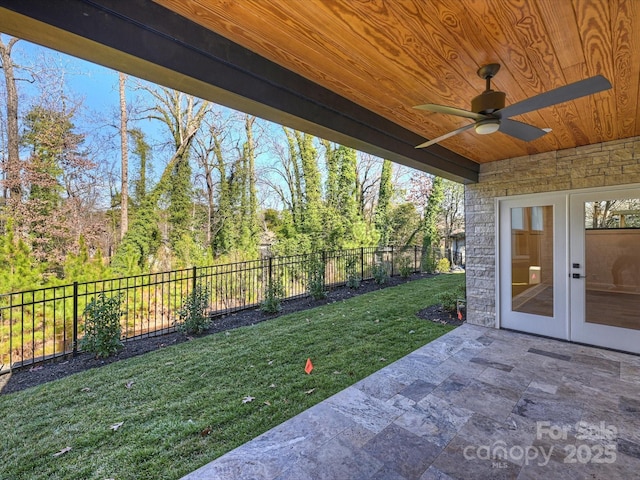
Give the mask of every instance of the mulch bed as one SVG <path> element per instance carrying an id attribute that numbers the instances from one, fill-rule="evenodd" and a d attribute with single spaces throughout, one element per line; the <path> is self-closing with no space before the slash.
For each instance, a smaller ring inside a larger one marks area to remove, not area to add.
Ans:
<path id="1" fill-rule="evenodd" d="M 464 307 L 461 307 L 460 311 L 462 319 L 458 318 L 457 312 L 453 312 L 443 309 L 441 305 L 434 305 L 417 312 L 416 316 L 422 319 L 429 320 L 436 323 L 458 326 L 462 325 L 464 323 L 465 313 Z"/>
<path id="2" fill-rule="evenodd" d="M 126 341 L 124 349 L 114 356 L 104 359 L 98 359 L 89 354 L 81 353 L 74 357 L 63 358 L 51 362 L 15 370 L 9 374 L 0 375 L 0 395 L 23 390 L 44 383 L 62 378 L 72 374 L 146 353 L 169 346 L 192 340 L 190 336 L 175 332 L 159 336 L 142 338 Z M 345 287 L 338 287 L 331 290 L 325 299 L 315 300 L 309 297 L 283 301 L 281 312 L 275 315 L 266 314 L 259 309 L 251 309 L 214 318 L 211 326 L 202 336 L 251 325 L 283 315 L 309 309 L 350 298 L 365 293 L 433 276 L 428 274 L 415 274 L 407 278 L 391 277 L 385 285 L 379 285 L 372 281 L 364 281 L 356 291 Z M 464 322 L 458 320 L 455 314 L 445 311 L 439 306 L 433 306 L 418 312 L 417 317 L 438 323 L 459 326 Z"/>

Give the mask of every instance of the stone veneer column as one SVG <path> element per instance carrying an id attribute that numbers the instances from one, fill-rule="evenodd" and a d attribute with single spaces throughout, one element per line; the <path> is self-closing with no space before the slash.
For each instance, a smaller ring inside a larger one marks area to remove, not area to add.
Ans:
<path id="1" fill-rule="evenodd" d="M 469 323 L 488 326 L 496 326 L 496 223 L 495 198 L 516 195 L 640 183 L 640 136 L 626 139 L 482 164 L 480 170 L 479 183 L 465 186 L 467 317 Z"/>

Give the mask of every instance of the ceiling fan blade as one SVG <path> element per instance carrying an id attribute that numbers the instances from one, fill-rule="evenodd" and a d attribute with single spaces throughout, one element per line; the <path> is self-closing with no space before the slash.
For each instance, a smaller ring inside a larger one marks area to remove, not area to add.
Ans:
<path id="1" fill-rule="evenodd" d="M 416 146 L 415 148 L 422 148 L 430 146 L 448 138 L 463 132 L 474 127 L 475 123 L 470 124 L 466 125 L 457 129 L 447 133 L 441 136 Z"/>
<path id="2" fill-rule="evenodd" d="M 576 82 L 542 93 L 524 100 L 508 106 L 499 111 L 501 117 L 504 118 L 522 114 L 557 104 L 573 100 L 585 96 L 597 93 L 611 88 L 611 84 L 602 74 Z"/>
<path id="3" fill-rule="evenodd" d="M 414 106 L 413 108 L 430 111 L 438 113 L 443 113 L 462 117 L 469 118 L 476 120 L 483 120 L 489 118 L 488 116 L 483 114 L 477 113 L 454 107 L 440 105 L 434 104 L 427 104 L 423 105 Z"/>
<path id="4" fill-rule="evenodd" d="M 519 139 L 527 142 L 532 141 L 548 133 L 548 131 L 534 126 L 507 118 L 500 119 L 499 131 Z"/>

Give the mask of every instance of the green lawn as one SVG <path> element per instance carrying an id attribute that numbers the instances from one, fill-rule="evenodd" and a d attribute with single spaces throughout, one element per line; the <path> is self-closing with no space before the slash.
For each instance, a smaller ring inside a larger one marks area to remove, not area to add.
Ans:
<path id="1" fill-rule="evenodd" d="M 0 479 L 175 479 L 199 467 L 447 332 L 451 328 L 420 320 L 414 315 L 418 310 L 435 303 L 437 294 L 464 282 L 464 275 L 441 275 L 431 279 L 416 281 L 232 331 L 208 336 L 85 372 L 20 392 L 0 396 L 1 425 L 0 430 Z M 315 367 L 310 375 L 305 374 L 304 365 L 309 356 Z M 58 457 L 53 455 L 67 447 L 72 449 Z M 110 426 L 124 422 L 115 432 Z M 255 397 L 251 402 L 243 403 L 244 397 Z"/>

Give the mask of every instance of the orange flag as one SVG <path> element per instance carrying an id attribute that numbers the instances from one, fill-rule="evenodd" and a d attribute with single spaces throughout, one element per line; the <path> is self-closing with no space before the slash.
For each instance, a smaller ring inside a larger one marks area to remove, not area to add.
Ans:
<path id="1" fill-rule="evenodd" d="M 462 314 L 460 310 L 458 310 L 457 314 L 458 320 L 462 320 L 463 316 L 462 318 Z"/>
<path id="2" fill-rule="evenodd" d="M 310 374 L 314 367 L 309 357 L 306 362 L 305 368 L 305 372 L 308 374 Z"/>

